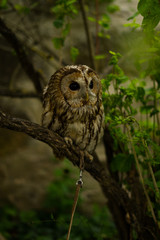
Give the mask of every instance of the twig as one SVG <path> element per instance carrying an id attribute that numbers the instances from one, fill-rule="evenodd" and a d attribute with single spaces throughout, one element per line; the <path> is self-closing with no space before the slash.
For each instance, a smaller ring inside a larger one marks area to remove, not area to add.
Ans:
<path id="1" fill-rule="evenodd" d="M 89 30 L 88 23 L 84 7 L 84 3 L 83 0 L 79 0 L 79 3 L 80 7 L 83 20 L 84 24 L 85 31 L 86 33 L 88 47 L 90 62 L 91 62 L 91 66 L 94 70 L 95 69 L 94 58 L 92 43 L 90 34 Z"/>
<path id="2" fill-rule="evenodd" d="M 42 92 L 43 86 L 42 86 L 44 81 L 42 75 L 36 70 L 34 68 L 31 62 L 30 61 L 28 56 L 25 51 L 23 46 L 12 31 L 12 30 L 8 28 L 2 19 L 1 17 L 0 20 L 0 32 L 4 37 L 10 44 L 13 48 L 14 49 L 21 64 L 24 70 L 29 77 L 32 81 L 38 93 L 41 94 Z"/>

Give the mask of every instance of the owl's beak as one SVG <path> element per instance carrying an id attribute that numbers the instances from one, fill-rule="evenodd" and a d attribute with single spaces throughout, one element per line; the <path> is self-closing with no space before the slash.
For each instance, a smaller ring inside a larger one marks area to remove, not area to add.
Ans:
<path id="1" fill-rule="evenodd" d="M 83 96 L 83 105 L 84 105 L 88 102 L 89 98 L 88 92 L 84 94 L 86 95 Z"/>
<path id="2" fill-rule="evenodd" d="M 86 99 L 87 103 L 89 99 L 89 96 L 87 92 L 86 94 Z"/>

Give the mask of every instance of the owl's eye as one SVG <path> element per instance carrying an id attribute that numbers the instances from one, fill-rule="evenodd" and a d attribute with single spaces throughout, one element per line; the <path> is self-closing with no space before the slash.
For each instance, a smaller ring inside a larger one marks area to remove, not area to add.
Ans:
<path id="1" fill-rule="evenodd" d="M 73 91 L 79 90 L 80 89 L 80 85 L 76 82 L 72 82 L 69 86 L 69 88 Z"/>
<path id="2" fill-rule="evenodd" d="M 93 89 L 93 81 L 92 79 L 89 85 L 89 88 L 92 89 Z"/>

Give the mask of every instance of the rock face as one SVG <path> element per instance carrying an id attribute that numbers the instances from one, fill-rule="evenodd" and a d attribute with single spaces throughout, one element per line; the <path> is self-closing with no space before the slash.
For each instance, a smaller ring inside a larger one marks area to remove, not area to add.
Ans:
<path id="1" fill-rule="evenodd" d="M 52 157 L 52 152 L 50 148 L 44 144 L 34 140 L 22 134 L 0 129 L 0 141 L 1 145 L 0 152 L 1 157 L 0 164 L 0 202 L 9 201 L 18 207 L 24 209 L 39 208 L 45 195 L 46 189 L 50 182 L 54 179 L 53 174 L 54 162 L 50 160 Z M 41 9 L 41 14 L 35 13 L 31 15 L 33 19 L 25 18 L 21 21 L 22 16 L 12 12 L 8 18 L 4 17 L 5 22 L 15 32 L 26 47 L 28 53 L 37 70 L 43 72 L 46 82 L 50 77 L 61 64 L 62 57 L 65 64 L 71 64 L 70 53 L 70 44 L 79 47 L 80 53 L 76 63 L 89 64 L 88 51 L 86 45 L 86 38 L 82 22 L 81 15 L 77 16 L 72 22 L 72 30 L 69 38 L 65 41 L 65 46 L 61 51 L 53 49 L 52 38 L 58 35 L 58 31 L 53 28 L 53 16 L 44 14 Z M 122 51 L 127 52 L 123 45 L 129 44 L 127 36 L 131 34 L 131 30 L 122 26 L 127 22 L 126 19 L 135 13 L 137 1 L 118 0 L 113 3 L 120 7 L 120 10 L 111 15 L 111 21 L 109 33 L 112 39 L 100 39 L 101 46 L 100 53 L 106 52 L 109 50 Z M 0 89 L 20 90 L 24 92 L 35 91 L 32 83 L 22 69 L 15 55 L 11 54 L 12 49 L 1 36 L 0 41 L 3 47 L 0 51 L 0 62 L 1 70 Z M 8 97 L 0 97 L 1 107 L 4 110 L 15 116 L 25 118 L 40 124 L 42 108 L 41 102 L 37 99 L 22 99 L 18 98 L 12 99 Z M 100 196 L 99 202 L 104 202 L 103 196 L 99 187 L 92 184 L 92 178 L 86 175 L 85 180 L 88 184 L 88 190 L 84 194 L 85 201 L 89 203 L 89 199 L 98 199 L 93 196 Z M 95 23 L 89 23 L 92 38 L 95 39 Z M 107 66 L 105 60 L 100 69 L 103 72 Z M 101 145 L 97 152 L 102 155 Z M 103 5 L 101 11 L 105 11 Z M 95 10 L 93 6 L 91 10 Z M 105 158 L 103 153 L 103 159 Z M 94 185 L 94 189 L 91 187 Z"/>

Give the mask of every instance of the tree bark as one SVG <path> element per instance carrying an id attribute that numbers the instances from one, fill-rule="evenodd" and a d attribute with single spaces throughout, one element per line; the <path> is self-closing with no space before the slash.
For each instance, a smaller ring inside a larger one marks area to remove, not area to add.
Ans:
<path id="1" fill-rule="evenodd" d="M 41 92 L 42 94 L 44 80 L 41 74 L 36 70 L 35 69 L 31 62 L 29 57 L 26 52 L 23 45 L 21 43 L 16 36 L 15 33 L 11 32 L 13 31 L 7 27 L 4 21 L 0 17 L 0 32 L 7 41 L 8 41 L 15 51 L 21 65 L 24 70 L 29 77 L 32 81 L 34 85 L 36 90 L 40 97 L 41 97 Z"/>

